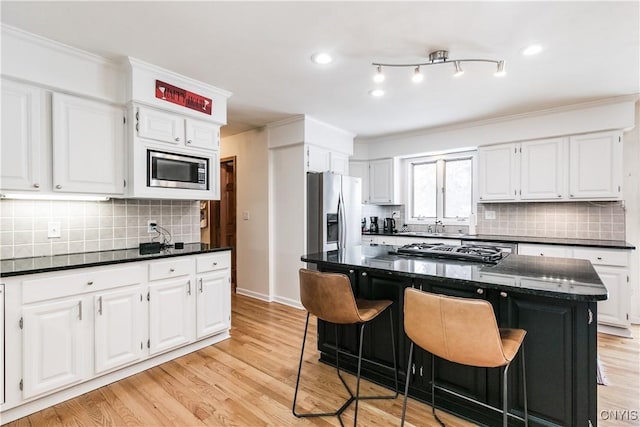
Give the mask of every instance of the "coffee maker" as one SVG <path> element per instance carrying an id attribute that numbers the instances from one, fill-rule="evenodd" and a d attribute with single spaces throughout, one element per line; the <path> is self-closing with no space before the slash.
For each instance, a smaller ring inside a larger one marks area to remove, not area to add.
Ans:
<path id="1" fill-rule="evenodd" d="M 396 232 L 396 226 L 395 219 L 391 218 L 384 218 L 383 223 L 383 231 L 386 233 L 391 233 Z"/>
<path id="2" fill-rule="evenodd" d="M 377 216 L 373 216 L 371 217 L 370 218 L 370 224 L 369 231 L 372 233 L 378 233 L 379 231 L 378 218 Z"/>

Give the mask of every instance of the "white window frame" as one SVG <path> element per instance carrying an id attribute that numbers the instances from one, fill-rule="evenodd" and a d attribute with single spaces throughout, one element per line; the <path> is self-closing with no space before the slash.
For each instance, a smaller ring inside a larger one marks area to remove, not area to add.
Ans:
<path id="1" fill-rule="evenodd" d="M 406 206 L 405 213 L 405 224 L 414 224 L 433 225 L 437 220 L 448 226 L 453 225 L 462 225 L 469 226 L 476 210 L 476 203 L 477 185 L 476 181 L 477 159 L 477 151 L 467 151 L 463 152 L 407 158 L 403 161 Z M 471 159 L 471 183 L 472 187 L 471 196 L 471 210 L 470 217 L 460 218 L 444 218 L 444 166 L 446 161 L 464 160 Z M 432 163 L 436 163 L 437 186 L 436 193 L 436 217 L 422 217 L 418 219 L 411 216 L 413 209 L 413 180 L 412 173 L 414 164 Z"/>

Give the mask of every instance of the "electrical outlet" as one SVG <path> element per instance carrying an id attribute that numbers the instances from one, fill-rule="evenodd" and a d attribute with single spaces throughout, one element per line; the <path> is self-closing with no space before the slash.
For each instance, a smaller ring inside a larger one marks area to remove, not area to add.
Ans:
<path id="1" fill-rule="evenodd" d="M 155 220 L 148 220 L 147 223 L 147 231 L 148 233 L 152 233 L 157 232 L 157 221 Z"/>
<path id="2" fill-rule="evenodd" d="M 48 238 L 57 238 L 61 237 L 61 223 L 58 221 L 51 221 L 49 222 L 48 223 Z"/>
<path id="3" fill-rule="evenodd" d="M 395 210 L 391 212 L 393 213 L 392 214 L 391 217 L 394 218 L 398 217 L 398 219 L 400 215 L 400 211 L 396 210 Z"/>
<path id="4" fill-rule="evenodd" d="M 496 212 L 491 210 L 485 210 L 485 219 L 493 220 L 496 219 Z"/>

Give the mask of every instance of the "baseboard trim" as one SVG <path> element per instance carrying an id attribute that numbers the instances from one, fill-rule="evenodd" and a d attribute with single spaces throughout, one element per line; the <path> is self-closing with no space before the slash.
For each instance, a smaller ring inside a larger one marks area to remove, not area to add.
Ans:
<path id="1" fill-rule="evenodd" d="M 275 302 L 295 308 L 300 309 L 304 309 L 304 308 L 300 302 L 301 301 L 299 301 L 284 297 L 277 296 L 272 300 Z"/>
<path id="2" fill-rule="evenodd" d="M 597 328 L 597 332 L 611 335 L 628 338 L 633 338 L 632 332 L 629 328 L 617 327 L 602 324 L 598 324 Z"/>
<path id="3" fill-rule="evenodd" d="M 253 291 L 241 288 L 236 288 L 236 292 L 237 294 L 247 296 L 256 299 L 268 302 L 273 302 L 273 300 L 269 295 L 260 293 Z"/>

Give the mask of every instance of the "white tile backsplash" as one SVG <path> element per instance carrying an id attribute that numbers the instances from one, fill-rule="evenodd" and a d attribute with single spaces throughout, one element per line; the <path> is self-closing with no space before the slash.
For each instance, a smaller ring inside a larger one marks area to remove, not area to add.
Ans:
<path id="1" fill-rule="evenodd" d="M 200 241 L 200 218 L 199 201 L 159 200 L 131 200 L 114 199 L 103 202 L 56 201 L 0 200 L 0 258 L 5 259 L 128 248 L 135 248 L 142 242 L 151 241 L 157 234 L 147 232 L 147 221 L 151 219 L 155 220 L 172 235 L 172 242 L 180 242 L 191 243 Z M 61 238 L 47 238 L 47 230 L 49 221 L 59 221 L 61 225 Z M 155 239 L 162 241 L 162 237 Z"/>

